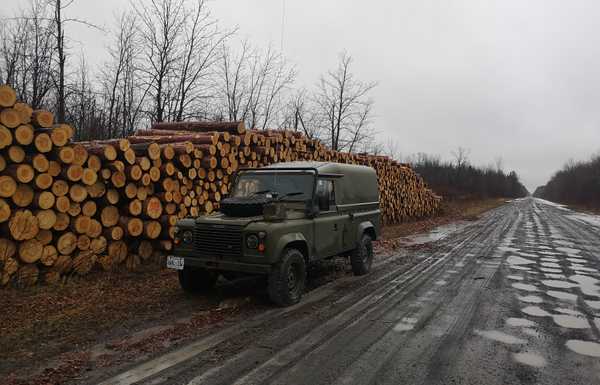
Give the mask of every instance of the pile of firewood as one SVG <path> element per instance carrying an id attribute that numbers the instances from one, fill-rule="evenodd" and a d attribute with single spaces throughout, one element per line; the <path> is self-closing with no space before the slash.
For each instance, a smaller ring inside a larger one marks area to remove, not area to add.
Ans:
<path id="1" fill-rule="evenodd" d="M 97 266 L 107 271 L 121 265 L 133 271 L 144 261 L 158 258 L 173 247 L 172 240 L 176 221 L 180 218 L 210 213 L 218 209 L 222 199 L 228 194 L 233 174 L 241 167 L 259 167 L 282 161 L 315 160 L 369 165 L 376 169 L 379 177 L 382 213 L 385 223 L 396 223 L 412 218 L 433 215 L 438 208 L 440 200 L 408 166 L 384 157 L 335 152 L 328 149 L 318 140 L 308 138 L 298 132 L 267 130 L 262 131 L 246 130 L 242 122 L 207 122 L 159 123 L 126 139 L 86 142 L 72 142 L 73 130 L 69 125 L 55 123 L 51 112 L 39 110 L 34 111 L 24 103 L 17 103 L 14 90 L 7 86 L 0 87 L 0 287 L 12 281 L 19 286 L 30 286 L 39 281 L 56 283 L 74 274 L 85 275 Z"/>

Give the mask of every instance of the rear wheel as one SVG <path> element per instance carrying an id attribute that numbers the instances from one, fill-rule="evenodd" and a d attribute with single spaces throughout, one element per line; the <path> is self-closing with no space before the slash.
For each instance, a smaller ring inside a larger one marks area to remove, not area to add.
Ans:
<path id="1" fill-rule="evenodd" d="M 350 257 L 353 273 L 358 276 L 367 274 L 370 271 L 373 259 L 373 253 L 372 238 L 367 234 L 363 234 L 361 238 L 360 242 L 358 246 L 352 253 Z"/>
<path id="2" fill-rule="evenodd" d="M 297 249 L 290 248 L 284 250 L 283 254 L 279 263 L 275 264 L 269 276 L 268 289 L 270 299 L 279 306 L 287 306 L 295 304 L 299 302 L 304 291 L 306 278 L 306 264 L 303 254 Z"/>
<path id="3" fill-rule="evenodd" d="M 183 290 L 190 293 L 195 293 L 209 290 L 213 288 L 218 278 L 218 274 L 215 272 L 207 270 L 207 269 L 191 267 L 188 266 L 178 272 L 180 285 Z"/>

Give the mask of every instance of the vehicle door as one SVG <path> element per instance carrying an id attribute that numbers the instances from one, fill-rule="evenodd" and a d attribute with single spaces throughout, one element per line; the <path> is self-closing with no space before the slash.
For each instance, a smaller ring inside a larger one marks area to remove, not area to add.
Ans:
<path id="1" fill-rule="evenodd" d="M 321 258 L 332 256 L 338 254 L 342 246 L 342 242 L 341 231 L 337 209 L 335 202 L 335 193 L 333 179 L 320 178 L 317 180 L 316 195 L 316 199 L 319 206 L 319 214 L 314 218 L 315 240 L 314 247 L 315 255 Z"/>

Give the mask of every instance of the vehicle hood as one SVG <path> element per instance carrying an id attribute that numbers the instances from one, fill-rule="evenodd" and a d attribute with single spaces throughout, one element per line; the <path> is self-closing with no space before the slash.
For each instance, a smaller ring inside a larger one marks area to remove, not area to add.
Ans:
<path id="1" fill-rule="evenodd" d="M 265 221 L 264 216 L 240 217 L 235 217 L 227 216 L 222 213 L 216 213 L 209 215 L 205 216 L 201 216 L 195 219 L 195 223 L 219 224 L 222 225 L 236 225 L 244 227 L 251 223 L 257 222 L 274 223 L 271 221 Z M 299 211 L 289 210 L 288 209 L 286 221 L 305 218 L 307 215 Z"/>

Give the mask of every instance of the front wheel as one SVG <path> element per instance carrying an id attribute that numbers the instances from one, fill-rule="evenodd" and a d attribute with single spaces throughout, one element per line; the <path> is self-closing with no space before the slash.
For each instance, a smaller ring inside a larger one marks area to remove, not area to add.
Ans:
<path id="1" fill-rule="evenodd" d="M 304 291 L 306 278 L 306 263 L 303 255 L 299 250 L 290 248 L 284 250 L 282 257 L 279 263 L 274 265 L 268 279 L 268 290 L 270 299 L 279 306 L 287 306 L 295 304 L 299 302 Z"/>
<path id="2" fill-rule="evenodd" d="M 184 267 L 184 269 L 179 271 L 179 282 L 182 289 L 189 293 L 195 293 L 209 290 L 214 287 L 218 278 L 218 273 L 206 269 L 200 268 Z"/>
<path id="3" fill-rule="evenodd" d="M 367 234 L 363 234 L 361 238 L 360 242 L 358 246 L 352 253 L 350 257 L 353 273 L 358 276 L 367 274 L 370 271 L 373 259 L 373 253 L 372 238 Z"/>

